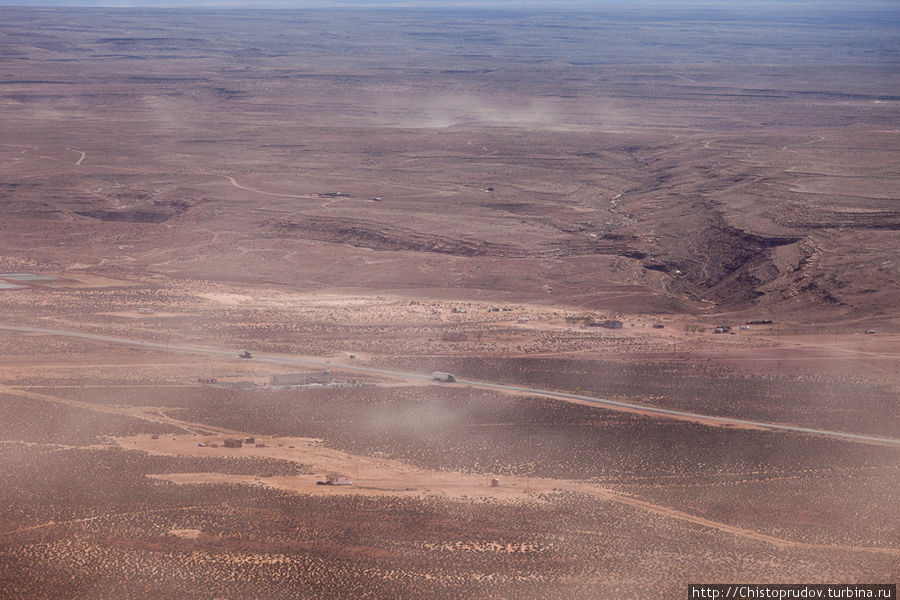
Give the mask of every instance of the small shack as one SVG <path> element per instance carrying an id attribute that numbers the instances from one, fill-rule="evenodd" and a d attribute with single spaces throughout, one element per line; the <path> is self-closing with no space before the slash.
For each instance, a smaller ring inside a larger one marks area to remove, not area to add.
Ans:
<path id="1" fill-rule="evenodd" d="M 255 438 L 253 437 L 245 437 L 243 441 L 243 443 L 248 444 L 255 444 Z"/>
<path id="2" fill-rule="evenodd" d="M 223 443 L 224 447 L 229 448 L 242 448 L 242 440 L 234 438 L 228 438 L 230 439 L 225 439 Z"/>
<path id="3" fill-rule="evenodd" d="M 326 485 L 352 485 L 353 481 L 349 477 L 345 475 L 333 474 L 328 474 L 326 477 Z"/>
<path id="4" fill-rule="evenodd" d="M 605 328 L 612 329 L 619 329 L 623 328 L 623 322 L 618 320 L 607 320 L 600 323 L 600 326 Z"/>

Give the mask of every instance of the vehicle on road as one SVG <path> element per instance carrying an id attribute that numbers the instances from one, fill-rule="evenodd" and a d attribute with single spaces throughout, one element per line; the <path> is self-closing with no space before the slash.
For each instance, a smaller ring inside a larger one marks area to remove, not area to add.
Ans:
<path id="1" fill-rule="evenodd" d="M 456 380 L 455 376 L 452 373 L 436 371 L 431 374 L 432 379 L 446 383 L 455 382 Z"/>

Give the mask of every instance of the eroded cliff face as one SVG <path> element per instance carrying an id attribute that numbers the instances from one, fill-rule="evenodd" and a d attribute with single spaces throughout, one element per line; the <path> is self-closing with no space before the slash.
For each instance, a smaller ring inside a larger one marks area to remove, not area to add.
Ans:
<path id="1" fill-rule="evenodd" d="M 897 289 L 898 233 L 900 216 L 890 192 L 889 140 L 876 136 L 869 144 L 877 149 L 866 151 L 879 159 L 865 166 L 848 164 L 842 145 L 849 143 L 844 134 L 776 145 L 772 139 L 747 138 L 707 142 L 699 147 L 676 143 L 634 151 L 643 172 L 642 185 L 620 200 L 619 208 L 631 218 L 645 268 L 667 273 L 666 290 L 711 300 L 729 308 L 764 307 L 770 310 L 804 311 L 809 314 L 887 314 L 898 308 L 890 290 Z M 799 152 L 806 167 L 802 170 L 787 159 Z M 861 180 L 858 187 L 848 187 L 846 180 Z"/>

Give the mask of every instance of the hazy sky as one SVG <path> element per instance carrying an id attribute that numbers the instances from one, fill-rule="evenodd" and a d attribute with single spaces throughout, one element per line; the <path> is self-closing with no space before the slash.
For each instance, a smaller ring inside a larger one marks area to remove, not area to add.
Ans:
<path id="1" fill-rule="evenodd" d="M 681 7 L 698 6 L 724 8 L 742 8 L 758 5 L 788 9 L 816 6 L 840 7 L 861 9 L 866 6 L 886 8 L 900 4 L 897 0 L 863 0 L 855 3 L 844 0 L 0 0 L 0 6 L 53 6 L 154 7 L 197 7 L 298 8 L 314 6 L 355 7 L 401 6 L 405 7 L 428 6 L 464 6 L 507 7 L 540 6 L 549 8 L 563 6 L 597 7 L 608 6 L 620 7 L 661 5 Z"/>
<path id="2" fill-rule="evenodd" d="M 883 28 L 900 26 L 900 0 L 608 0 L 0 0 L 0 6 L 46 7 L 167 8 L 216 8 L 296 9 L 311 8 L 359 9 L 386 8 L 475 8 L 510 10 L 551 10 L 606 11 L 623 15 L 639 14 L 642 19 L 668 20 L 674 18 L 693 20 L 721 19 L 741 21 L 752 20 L 770 21 L 825 22 L 838 26 L 865 23 Z"/>

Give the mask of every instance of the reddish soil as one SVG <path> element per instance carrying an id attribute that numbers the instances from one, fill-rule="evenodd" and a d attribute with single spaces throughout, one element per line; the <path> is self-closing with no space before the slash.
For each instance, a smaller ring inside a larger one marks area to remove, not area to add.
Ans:
<path id="1" fill-rule="evenodd" d="M 603 11 L 332 10 L 274 11 L 0 8 L 0 232 L 0 597 L 29 599 L 248 598 L 673 598 L 695 582 L 893 582 L 898 577 L 900 320 L 897 165 L 900 148 L 895 6 L 875 0 L 860 8 L 808 3 L 700 10 L 627 5 Z M 437 369 L 468 379 L 607 398 L 645 407 L 624 409 L 416 378 Z M 886 438 L 886 444 L 716 422 L 715 416 Z M 292 388 L 269 385 L 271 375 L 330 368 L 336 386 Z M 224 438 L 250 436 L 264 446 L 223 447 Z M 335 472 L 354 479 L 351 486 L 315 485 Z M 651 413 L 653 407 L 697 413 L 685 419 Z M 608 319 L 624 323 L 618 330 L 594 326 Z"/>

